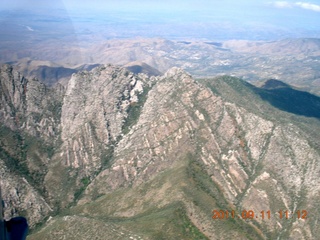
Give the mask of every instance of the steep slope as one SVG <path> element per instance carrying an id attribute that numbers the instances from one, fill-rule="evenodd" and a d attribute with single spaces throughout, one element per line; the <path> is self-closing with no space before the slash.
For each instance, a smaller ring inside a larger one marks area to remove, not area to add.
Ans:
<path id="1" fill-rule="evenodd" d="M 282 82 L 273 80 L 267 80 L 261 89 L 256 88 L 256 92 L 258 93 L 261 98 L 269 102 L 274 106 L 279 109 L 299 115 L 307 116 L 308 117 L 312 117 L 320 119 L 320 115 L 319 111 L 320 105 L 320 97 L 311 94 L 300 90 L 297 90 Z"/>
<path id="2" fill-rule="evenodd" d="M 274 79 L 270 79 L 266 81 L 262 84 L 261 88 L 266 89 L 271 89 L 283 88 L 287 88 L 291 87 L 287 84 L 281 81 Z"/>
<path id="3" fill-rule="evenodd" d="M 61 112 L 61 144 L 55 152 L 49 165 L 49 170 L 45 180 L 45 185 L 48 190 L 50 198 L 52 202 L 58 201 L 60 205 L 64 207 L 69 203 L 76 200 L 80 195 L 84 189 L 99 172 L 109 166 L 114 149 L 114 144 L 121 139 L 123 135 L 135 120 L 134 117 L 135 112 L 139 111 L 140 102 L 147 93 L 149 86 L 145 75 L 136 76 L 122 68 L 107 65 L 98 67 L 89 72 L 85 71 L 73 75 L 68 83 L 64 97 Z"/>
<path id="4" fill-rule="evenodd" d="M 319 118 L 317 118 L 319 110 L 319 97 L 293 88 L 291 86 L 277 80 L 277 85 L 271 84 L 272 88 L 270 85 L 270 80 L 268 80 L 260 87 L 256 87 L 244 81 L 237 78 L 227 76 L 212 78 L 198 80 L 211 89 L 214 93 L 222 97 L 226 101 L 235 103 L 240 106 L 261 117 L 274 122 L 275 121 L 282 123 L 291 123 L 298 126 L 304 131 L 309 138 L 309 142 L 318 148 L 320 148 L 318 139 L 319 137 L 318 132 L 320 131 Z M 266 89 L 266 85 L 270 87 Z M 302 116 L 308 116 L 306 118 Z"/>
<path id="5" fill-rule="evenodd" d="M 320 180 L 319 149 L 315 141 L 319 139 L 318 132 L 314 135 L 308 134 L 311 127 L 319 128 L 319 120 L 311 120 L 278 110 L 260 98 L 251 85 L 234 78 L 221 78 L 200 84 L 180 69 L 173 68 L 160 78 L 153 78 L 150 85 L 140 76 L 131 75 L 122 69 L 107 66 L 98 68 L 89 73 L 79 73 L 70 80 L 62 107 L 62 144 L 52 163 L 58 168 L 52 167 L 46 178 L 46 184 L 53 198 L 67 202 L 74 199 L 64 179 L 78 171 L 78 182 L 81 177 L 90 176 L 90 182 L 82 178 L 83 188 L 76 206 L 50 221 L 38 232 L 32 235 L 29 239 L 62 239 L 65 235 L 72 239 L 70 231 L 78 231 L 73 239 L 105 239 L 109 236 L 120 236 L 122 231 L 124 238 L 130 238 L 157 239 L 257 239 L 313 239 L 320 234 L 316 224 L 319 211 Z M 229 211 L 228 218 L 213 219 L 213 210 Z M 280 217 L 279 210 L 288 211 L 290 218 Z M 100 163 L 107 155 L 107 165 Z M 248 212 L 256 214 L 251 220 Z M 69 169 L 65 174 L 61 169 Z M 266 216 L 270 210 L 270 219 Z M 235 210 L 235 218 L 231 213 Z"/>
<path id="6" fill-rule="evenodd" d="M 60 101 L 63 89 L 58 87 L 55 91 L 48 89 L 45 85 L 34 79 L 29 81 L 7 64 L 0 67 L 0 120 L 1 124 L 0 131 L 0 150 L 1 182 L 3 197 L 6 205 L 5 212 L 5 217 L 11 217 L 18 214 L 26 216 L 29 220 L 31 227 L 45 218 L 52 210 L 44 198 L 46 193 L 43 183 L 47 170 L 47 164 L 51 157 L 58 139 L 60 118 L 59 111 Z"/>

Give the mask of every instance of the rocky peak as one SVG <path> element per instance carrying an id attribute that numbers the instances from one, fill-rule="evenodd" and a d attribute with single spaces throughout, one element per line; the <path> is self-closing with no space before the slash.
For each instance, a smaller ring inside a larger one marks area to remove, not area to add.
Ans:
<path id="1" fill-rule="evenodd" d="M 306 195 L 312 198 L 316 196 L 319 189 L 313 167 L 306 169 L 307 159 L 317 159 L 320 155 L 308 142 L 306 137 L 299 128 L 293 125 L 270 121 L 234 103 L 224 101 L 210 90 L 196 83 L 190 76 L 180 69 L 172 68 L 151 89 L 137 122 L 115 147 L 111 166 L 100 173 L 96 177 L 86 189 L 84 198 L 79 201 L 79 205 L 93 201 L 96 196 L 106 195 L 111 196 L 113 192 L 123 189 L 142 188 L 146 182 L 152 181 L 164 172 L 176 172 L 179 166 L 188 165 L 188 161 L 194 161 L 201 165 L 203 170 L 211 179 L 208 185 L 202 182 L 204 188 L 211 189 L 216 186 L 226 205 L 239 211 L 246 209 L 259 213 L 265 209 L 277 211 L 280 206 L 287 209 L 293 209 L 300 204 L 305 204 L 305 200 L 301 196 L 302 191 L 307 191 Z M 204 217 L 205 211 L 201 213 L 198 204 L 194 205 L 190 203 L 192 197 L 178 187 L 176 194 L 171 194 L 167 192 L 169 200 L 163 195 L 159 198 L 155 189 L 148 189 L 148 191 L 155 191 L 156 197 L 146 194 L 144 199 L 158 207 L 163 206 L 169 201 L 181 201 L 190 207 L 188 215 L 196 226 L 200 228 L 206 226 L 206 233 L 209 238 L 214 238 L 217 230 L 211 216 Z M 256 221 L 259 230 L 255 233 L 262 232 L 270 232 L 263 237 L 272 238 L 281 232 L 282 236 L 288 236 L 305 225 L 297 219 L 289 226 L 279 223 L 275 218 L 267 223 L 260 219 Z M 119 217 L 128 217 L 144 210 L 144 205 L 136 204 L 129 209 L 119 198 L 121 203 L 113 205 L 117 210 L 115 214 Z M 210 198 L 219 194 L 213 191 L 211 197 L 206 198 L 205 205 L 207 205 Z M 109 208 L 105 212 L 113 212 Z M 308 231 L 313 228 L 309 224 Z M 196 207 L 200 212 L 195 212 Z M 318 163 L 316 168 L 320 169 Z M 246 88 L 246 84 L 241 87 Z M 305 151 L 306 146 L 309 150 Z"/>
<path id="2" fill-rule="evenodd" d="M 110 65 L 102 65 L 90 71 L 85 71 L 73 74 L 66 87 L 65 94 L 63 98 L 61 112 L 61 143 L 59 147 L 52 158 L 52 163 L 57 167 L 49 169 L 45 182 L 52 202 L 58 195 L 62 203 L 67 203 L 74 200 L 83 190 L 83 181 L 87 184 L 94 178 L 97 173 L 109 166 L 113 158 L 113 152 L 115 147 L 119 141 L 135 122 L 139 112 L 142 108 L 143 98 L 147 97 L 148 89 L 150 88 L 147 76 L 143 74 L 136 75 L 123 68 Z M 65 178 L 70 180 L 70 185 L 66 188 L 61 180 Z M 65 188 L 65 195 L 61 196 L 61 188 Z M 66 171 L 69 167 L 72 171 Z"/>
<path id="3" fill-rule="evenodd" d="M 162 79 L 172 79 L 176 81 L 181 81 L 185 83 L 190 83 L 194 82 L 193 77 L 192 79 L 191 75 L 181 68 L 175 67 L 174 67 L 170 69 L 163 75 Z"/>
<path id="4" fill-rule="evenodd" d="M 226 220 L 228 224 L 212 220 L 212 209 L 234 210 L 240 212 L 245 208 L 255 212 L 287 210 L 319 209 L 318 199 L 320 190 L 319 174 L 319 152 L 311 143 L 302 126 L 282 120 L 289 116 L 283 113 L 281 121 L 257 113 L 259 108 L 247 108 L 245 104 L 240 106 L 237 99 L 230 98 L 228 101 L 217 95 L 228 88 L 228 94 L 239 98 L 246 95 L 235 92 L 246 93 L 248 86 L 241 81 L 236 81 L 237 87 L 225 87 L 231 83 L 217 84 L 216 89 L 201 84 L 180 68 L 171 68 L 163 77 L 153 77 L 152 81 L 144 74 L 136 75 L 122 68 L 109 65 L 103 65 L 91 70 L 73 74 L 65 89 L 49 89 L 33 80 L 27 81 L 27 92 L 16 99 L 26 99 L 22 104 L 23 133 L 5 129 L 11 134 L 1 138 L 0 152 L 1 180 L 6 193 L 5 197 L 14 207 L 9 210 L 18 212 L 27 209 L 27 216 L 32 218 L 33 224 L 42 220 L 52 209 L 65 208 L 71 203 L 79 203 L 69 211 L 75 212 L 72 218 L 77 224 L 78 232 L 84 231 L 83 215 L 88 215 L 100 223 L 101 219 L 124 219 L 134 217 L 134 222 L 156 211 L 169 211 L 170 205 L 179 203 L 183 212 L 183 219 L 189 220 L 187 226 L 193 225 L 211 240 L 217 236 L 228 237 L 226 231 L 232 229 L 234 238 L 243 239 L 250 235 L 254 239 L 273 239 L 277 236 L 284 238 L 309 239 L 320 234 L 314 218 L 304 222 L 298 219 L 282 222 L 274 216 L 269 220 L 255 219 L 251 222 L 239 219 Z M 5 84 L 7 91 L 2 91 L 1 116 L 10 115 L 7 109 L 19 109 L 19 101 L 14 102 L 13 84 Z M 40 239 L 54 239 L 54 231 L 62 232 L 70 229 L 53 228 L 60 221 L 51 221 L 40 234 L 49 233 Z M 1 84 L 6 77 L 17 86 L 22 78 L 14 74 L 8 74 L 9 70 L 2 70 Z M 21 171 L 15 172 L 8 170 L 11 163 L 24 163 Z M 20 147 L 18 157 L 8 145 L 9 140 Z M 255 93 L 251 92 L 252 101 L 261 105 L 265 104 Z M 132 229 L 142 232 L 136 224 Z M 52 148 L 43 149 L 48 142 Z M 13 132 L 20 134 L 16 140 Z M 35 203 L 39 208 L 30 208 Z M 104 228 L 107 234 L 110 229 Z M 44 185 L 44 189 L 36 188 Z"/>
<path id="5" fill-rule="evenodd" d="M 138 96 L 143 93 L 147 79 L 136 76 L 124 69 L 109 65 L 105 65 L 96 68 L 89 72 L 84 71 L 73 75 L 70 80 L 67 87 L 63 102 L 61 118 L 62 130 L 61 137 L 66 149 L 72 148 L 72 154 L 68 150 L 62 152 L 62 156 L 66 156 L 66 164 L 76 167 L 88 164 L 96 164 L 100 168 L 100 161 L 98 156 L 94 158 L 95 147 L 98 145 L 105 146 L 114 142 L 121 136 L 123 127 L 128 116 L 127 110 L 138 101 Z M 75 156 L 73 160 L 69 158 L 70 154 Z"/>

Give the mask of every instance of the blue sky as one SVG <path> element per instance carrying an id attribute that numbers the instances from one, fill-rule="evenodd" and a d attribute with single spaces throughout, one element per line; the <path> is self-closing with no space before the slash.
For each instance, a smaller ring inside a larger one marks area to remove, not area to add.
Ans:
<path id="1" fill-rule="evenodd" d="M 17 9 L 54 8 L 63 8 L 70 12 L 82 10 L 87 11 L 89 13 L 105 11 L 126 11 L 134 13 L 135 12 L 161 12 L 165 14 L 167 12 L 176 12 L 178 15 L 181 12 L 198 11 L 200 15 L 205 13 L 210 14 L 213 16 L 223 16 L 226 18 L 230 18 L 236 16 L 242 16 L 244 21 L 251 18 L 252 16 L 258 19 L 273 15 L 277 13 L 279 19 L 284 18 L 292 18 L 292 16 L 304 18 L 307 15 L 311 14 L 315 21 L 320 19 L 320 1 L 301 1 L 303 2 L 289 0 L 287 1 L 249 0 L 223 0 L 225 1 L 217 0 L 137 0 L 56 0 L 52 1 L 34 0 L 1 0 L 0 9 Z M 297 21 L 301 21 L 301 19 L 296 19 Z"/>
<path id="2" fill-rule="evenodd" d="M 65 9 L 72 22 L 75 16 L 92 17 L 110 14 L 110 12 L 119 13 L 126 13 L 124 20 L 140 18 L 140 21 L 147 21 L 151 24 L 178 22 L 186 24 L 190 22 L 206 24 L 219 23 L 224 25 L 228 24 L 240 28 L 244 28 L 253 26 L 257 28 L 279 28 L 293 32 L 297 30 L 301 32 L 306 31 L 311 32 L 310 36 L 313 36 L 311 31 L 320 32 L 320 1 L 295 1 L 291 0 L 285 1 L 259 0 L 201 0 L 101 0 L 56 0 L 52 1 L 34 0 L 1 0 L 0 9 L 7 9 L 14 10 L 20 9 L 27 10 L 44 9 L 52 14 L 54 8 Z"/>
<path id="3" fill-rule="evenodd" d="M 52 7 L 54 6 L 70 8 L 81 8 L 86 9 L 90 8 L 96 10 L 106 9 L 129 10 L 152 10 L 156 9 L 163 10 L 191 10 L 189 9 L 198 10 L 213 10 L 218 8 L 221 9 L 232 9 L 241 8 L 249 10 L 253 7 L 262 11 L 266 11 L 271 5 L 275 8 L 290 9 L 298 8 L 313 11 L 320 12 L 320 1 L 295 1 L 291 0 L 285 1 L 252 0 L 226 0 L 222 1 L 214 0 L 165 0 L 160 1 L 154 0 L 76 0 L 57 0 L 53 1 L 33 0 L 1 0 L 0 8 L 16 8 L 20 7 L 25 8 L 34 8 L 38 6 L 47 7 Z"/>

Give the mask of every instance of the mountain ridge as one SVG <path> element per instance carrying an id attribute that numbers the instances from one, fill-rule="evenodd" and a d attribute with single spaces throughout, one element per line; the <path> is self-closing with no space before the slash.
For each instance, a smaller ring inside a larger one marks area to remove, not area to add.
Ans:
<path id="1" fill-rule="evenodd" d="M 308 130 L 319 124 L 317 120 L 297 116 L 297 121 L 292 120 L 295 115 L 278 110 L 259 97 L 253 86 L 239 79 L 228 77 L 219 77 L 215 79 L 196 80 L 180 68 L 172 68 L 160 77 L 148 77 L 143 74 L 136 75 L 123 68 L 104 64 L 92 70 L 73 74 L 65 89 L 61 87 L 60 94 L 55 96 L 56 102 L 60 107 L 51 109 L 46 107 L 37 122 L 43 122 L 42 127 L 33 131 L 31 119 L 43 103 L 50 102 L 53 96 L 38 82 L 32 82 L 34 87 L 27 87 L 27 104 L 31 104 L 27 120 L 21 117 L 20 128 L 25 138 L 32 133 L 40 142 L 49 125 L 53 128 L 52 136 L 57 139 L 49 156 L 47 150 L 39 150 L 38 157 L 47 160 L 44 166 L 45 174 L 34 183 L 45 186 L 44 194 L 38 191 L 39 198 L 43 197 L 51 209 L 40 218 L 31 218 L 34 223 L 41 221 L 50 215 L 58 214 L 31 235 L 29 239 L 62 239 L 65 234 L 72 239 L 68 230 L 73 229 L 78 232 L 74 239 L 85 239 L 93 236 L 99 239 L 105 239 L 106 235 L 121 237 L 133 237 L 147 239 L 175 238 L 192 239 L 222 239 L 232 236 L 238 239 L 258 239 L 275 238 L 309 239 L 319 234 L 312 212 L 307 220 L 295 219 L 280 222 L 276 214 L 269 220 L 259 218 L 250 220 L 238 219 L 212 219 L 212 210 L 217 209 L 235 211 L 241 215 L 242 210 L 247 209 L 257 212 L 271 210 L 275 214 L 279 209 L 316 211 L 319 197 L 319 149 L 309 142 L 318 138 L 318 132 L 311 136 Z M 21 159 L 28 162 L 28 172 L 35 163 L 34 150 L 27 147 L 27 157 Z M 8 114 L 6 106 L 2 96 L 2 112 Z M 1 74 L 1 83 L 9 78 Z M 95 234 L 95 224 L 102 228 Z M 52 114 L 59 120 L 48 120 Z M 7 190 L 16 188 L 9 184 Z M 4 194 L 5 199 L 9 199 L 10 195 Z M 245 92 L 248 99 L 242 97 Z"/>

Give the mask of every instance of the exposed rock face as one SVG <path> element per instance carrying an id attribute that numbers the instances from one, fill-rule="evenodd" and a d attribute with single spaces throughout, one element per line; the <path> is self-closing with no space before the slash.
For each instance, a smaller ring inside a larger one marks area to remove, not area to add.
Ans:
<path id="1" fill-rule="evenodd" d="M 37 137 L 54 147 L 50 156 L 44 150 L 38 153 L 39 162 L 31 161 L 31 157 L 16 156 L 8 150 L 11 155 L 19 160 L 27 162 L 28 175 L 33 172 L 45 172 L 40 178 L 31 178 L 32 184 L 28 183 L 21 172 L 11 173 L 7 171 L 8 160 L 2 159 L 2 185 L 6 185 L 7 199 L 12 199 L 12 205 L 28 211 L 31 203 L 37 206 L 32 216 L 33 222 L 37 222 L 51 210 L 47 203 L 53 207 L 67 207 L 69 203 L 79 200 L 69 223 L 80 231 L 82 230 L 71 222 L 87 223 L 87 215 L 94 218 L 98 225 L 107 226 L 100 219 L 137 217 L 179 203 L 184 208 L 186 218 L 210 239 L 226 239 L 231 236 L 237 239 L 276 239 L 314 239 L 320 232 L 316 226 L 319 206 L 320 181 L 319 150 L 312 142 L 317 136 L 309 136 L 303 125 L 309 126 L 309 120 L 300 118 L 304 125 L 285 119 L 291 116 L 268 105 L 273 115 L 282 117 L 269 117 L 255 109 L 241 105 L 236 101 L 227 101 L 218 90 L 194 80 L 190 75 L 178 68 L 173 68 L 161 77 L 148 77 L 142 74 L 136 76 L 124 69 L 108 65 L 98 67 L 91 71 L 74 74 L 68 83 L 66 90 L 60 89 L 60 94 L 50 94 L 50 90 L 36 81 L 30 83 L 15 73 L 10 77 L 2 77 L 1 82 L 8 89 L 18 86 L 15 91 L 4 91 L 1 108 L 3 119 L 9 119 L 6 127 L 12 131 L 21 130 L 20 135 Z M 212 219 L 213 209 L 236 211 L 239 216 L 243 210 L 252 210 L 255 214 L 253 219 Z M 30 239 L 41 239 L 59 235 L 59 221 L 55 219 Z M 279 219 L 279 210 L 290 212 L 291 216 L 297 216 L 297 211 L 308 210 L 308 219 Z M 50 111 L 46 104 L 53 99 L 61 106 L 61 112 Z M 155 235 L 150 236 L 139 230 L 139 224 L 133 227 L 135 234 L 150 239 L 156 239 Z M 10 117 L 11 111 L 23 114 L 19 124 Z M 261 211 L 271 211 L 271 219 L 262 219 Z M 267 104 L 254 94 L 256 103 L 263 107 Z M 36 112 L 42 114 L 36 125 L 32 123 Z M 133 235 L 130 223 L 122 225 L 126 229 Z M 237 87 L 242 87 L 241 91 L 250 91 L 239 81 Z M 228 93 L 236 95 L 231 88 L 225 88 Z M 1 76 L 10 76 L 3 69 Z M 44 165 L 35 171 L 38 162 Z M 18 190 L 17 181 L 25 190 Z M 223 86 L 217 79 L 216 88 Z M 43 193 L 37 189 L 42 185 L 44 189 Z M 33 152 L 30 147 L 27 152 L 31 156 Z M 21 195 L 19 203 L 14 202 Z M 23 91 L 25 83 L 28 91 Z M 10 149 L 3 144 L 2 149 Z M 231 86 L 234 82 L 226 82 Z"/>
<path id="2" fill-rule="evenodd" d="M 64 183 L 61 179 L 62 175 L 69 179 L 74 179 L 74 185 L 81 185 L 80 180 L 86 178 L 93 179 L 96 174 L 108 165 L 114 148 L 114 144 L 122 137 L 126 127 L 130 126 L 128 115 L 131 109 L 137 105 L 141 96 L 144 95 L 149 83 L 146 75 L 134 75 L 125 69 L 120 68 L 109 65 L 97 67 L 90 72 L 86 71 L 73 75 L 68 83 L 63 100 L 61 115 L 61 144 L 53 158 L 55 163 L 61 167 L 51 168 L 47 174 L 45 182 L 52 199 L 58 194 L 63 198 L 68 198 L 71 202 L 74 198 L 73 191 L 67 191 L 63 197 L 60 190 L 65 188 Z M 75 170 L 67 173 L 67 175 L 60 173 L 68 167 Z"/>
<path id="3" fill-rule="evenodd" d="M 1 170 L 0 174 L 1 180 L 1 186 L 3 194 L 3 198 L 5 203 L 5 219 L 9 219 L 14 216 L 21 215 L 25 215 L 31 228 L 37 223 L 43 221 L 44 217 L 48 216 L 52 212 L 51 208 L 45 200 L 33 186 L 23 177 L 17 176 L 16 174 L 12 174 L 6 167 L 1 160 L 0 164 Z"/>
<path id="4" fill-rule="evenodd" d="M 1 68 L 1 122 L 8 127 L 12 129 L 16 129 L 18 124 L 18 120 L 16 117 L 15 113 L 20 111 L 23 115 L 26 110 L 26 104 L 27 80 L 17 72 L 12 69 L 9 65 L 2 65 Z"/>
<path id="5" fill-rule="evenodd" d="M 137 95 L 143 93 L 143 88 L 147 81 L 145 77 L 135 76 L 124 69 L 109 66 L 107 67 L 100 67 L 95 69 L 91 72 L 83 72 L 79 74 L 73 75 L 69 82 L 63 102 L 61 118 L 61 129 L 62 151 L 61 158 L 65 159 L 67 165 L 76 168 L 83 167 L 81 168 L 97 169 L 101 167 L 101 163 L 100 158 L 101 150 L 117 140 L 121 136 L 123 127 L 128 114 L 127 109 L 138 101 Z"/>
<path id="6" fill-rule="evenodd" d="M 318 151 L 311 146 L 301 130 L 291 124 L 282 124 L 269 121 L 249 112 L 233 103 L 229 103 L 216 96 L 208 89 L 201 86 L 188 75 L 179 69 L 173 68 L 164 75 L 150 91 L 138 122 L 131 130 L 118 144 L 114 152 L 114 162 L 110 168 L 101 172 L 89 186 L 86 193 L 89 198 L 98 190 L 99 195 L 111 192 L 122 186 L 136 186 L 151 179 L 159 173 L 185 158 L 187 154 L 192 154 L 196 160 L 202 163 L 213 184 L 219 187 L 226 201 L 232 206 L 239 211 L 246 209 L 251 210 L 258 214 L 262 211 L 272 211 L 273 217 L 267 221 L 260 218 L 252 223 L 265 232 L 270 232 L 264 237 L 273 237 L 280 233 L 285 234 L 302 231 L 298 238 L 309 239 L 316 230 L 311 227 L 313 223 L 295 219 L 285 223 L 280 221 L 276 214 L 279 210 L 284 209 L 294 212 L 302 208 L 306 209 L 308 204 L 305 200 L 315 198 L 319 195 L 320 186 L 319 178 L 320 167 L 316 160 L 320 157 Z M 210 239 L 215 239 L 215 228 L 210 228 L 207 233 Z M 197 227 L 201 228 L 201 221 L 195 223 Z M 197 215 L 200 220 L 201 213 L 193 213 Z"/>
<path id="7" fill-rule="evenodd" d="M 42 184 L 42 182 L 47 170 L 47 164 L 49 159 L 48 150 L 53 148 L 58 135 L 59 121 L 59 115 L 55 109 L 59 107 L 58 101 L 59 93 L 58 88 L 52 96 L 52 90 L 47 89 L 43 84 L 36 80 L 27 80 L 8 65 L 2 65 L 0 71 L 0 82 L 1 86 L 0 93 L 1 98 L 0 103 L 0 118 L 1 124 L 0 147 L 1 181 L 3 196 L 6 206 L 5 214 L 7 218 L 23 213 L 29 220 L 31 227 L 36 223 L 40 222 L 52 210 L 43 197 L 44 190 Z"/>
<path id="8" fill-rule="evenodd" d="M 10 65 L 3 65 L 0 70 L 1 78 L 1 121 L 6 126 L 13 130 L 20 129 L 34 136 L 41 135 L 42 138 L 51 141 L 55 136 L 56 129 L 60 120 L 59 109 L 59 101 L 63 93 L 63 90 L 61 86 L 57 86 L 56 90 L 49 89 L 42 83 L 35 79 L 28 80 L 22 76 L 19 72 L 15 71 Z"/>

